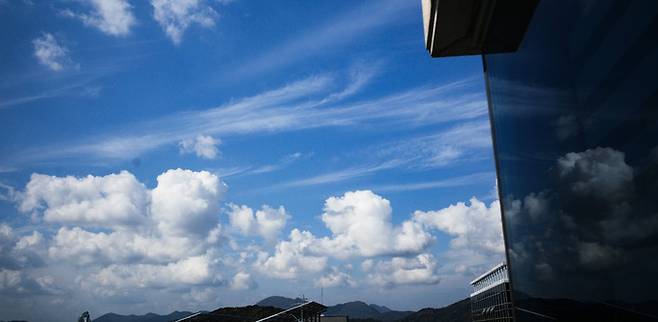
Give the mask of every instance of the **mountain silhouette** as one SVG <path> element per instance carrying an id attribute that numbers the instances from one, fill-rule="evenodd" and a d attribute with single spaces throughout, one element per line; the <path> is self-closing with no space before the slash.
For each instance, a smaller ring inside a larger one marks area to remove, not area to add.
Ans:
<path id="1" fill-rule="evenodd" d="M 142 315 L 122 315 L 114 313 L 109 313 L 101 316 L 93 320 L 93 322 L 167 322 L 174 321 L 192 314 L 191 312 L 183 311 L 175 311 L 167 315 L 160 315 L 153 313 L 149 313 Z"/>
<path id="2" fill-rule="evenodd" d="M 274 307 L 283 309 L 287 309 L 304 302 L 304 300 L 300 298 L 296 298 L 294 299 L 281 296 L 271 296 L 262 300 L 255 304 L 255 305 L 263 307 Z"/>

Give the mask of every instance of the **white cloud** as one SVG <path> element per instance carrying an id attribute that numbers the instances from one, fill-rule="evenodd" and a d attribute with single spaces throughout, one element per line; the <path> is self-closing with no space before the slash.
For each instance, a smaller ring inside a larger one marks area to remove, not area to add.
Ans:
<path id="1" fill-rule="evenodd" d="M 33 213 L 38 217 L 42 215 L 45 222 L 56 226 L 62 225 L 53 236 L 47 249 L 47 258 L 53 263 L 76 265 L 86 273 L 79 276 L 100 294 L 111 295 L 117 290 L 135 287 L 176 287 L 181 285 L 220 284 L 224 282 L 217 270 L 218 246 L 222 232 L 219 222 L 219 204 L 226 188 L 218 177 L 208 172 L 177 169 L 171 169 L 157 176 L 157 185 L 153 190 L 148 189 L 127 171 L 106 176 L 68 177 L 58 177 L 34 174 L 24 190 L 17 193 L 20 211 Z M 14 249 L 26 254 L 28 249 L 44 248 L 43 237 L 37 233 L 16 238 L 7 226 L 0 226 L 0 239 L 10 239 Z M 4 253 L 0 253 L 0 263 L 4 262 Z M 93 228 L 86 231 L 77 225 Z M 17 251 L 12 251 L 11 256 L 16 257 Z"/>
<path id="2" fill-rule="evenodd" d="M 392 209 L 389 201 L 369 191 L 360 191 L 347 192 L 341 197 L 331 197 L 326 200 L 322 220 L 332 233 L 332 238 L 323 238 L 320 242 L 322 248 L 334 256 L 341 258 L 352 256 L 373 256 L 397 254 L 416 254 L 422 251 L 433 241 L 433 237 L 422 228 L 421 224 L 408 220 L 397 226 L 392 225 Z"/>
<path id="3" fill-rule="evenodd" d="M 426 226 L 440 230 L 454 237 L 451 241 L 451 246 L 458 249 L 472 249 L 486 253 L 493 253 L 500 254 L 504 253 L 504 248 L 500 210 L 500 204 L 498 200 L 493 202 L 488 206 L 474 197 L 470 199 L 470 205 L 461 202 L 437 211 L 427 211 L 429 212 L 417 211 L 414 214 L 414 220 Z"/>
<path id="4" fill-rule="evenodd" d="M 34 231 L 30 234 L 26 235 L 22 235 L 15 233 L 11 227 L 5 224 L 0 224 L 0 296 L 7 295 L 10 297 L 17 296 L 24 296 L 32 294 L 41 294 L 51 291 L 52 278 L 47 275 L 32 276 L 28 271 L 34 268 L 40 268 L 43 266 L 44 244 L 44 239 L 41 233 Z"/>
<path id="5" fill-rule="evenodd" d="M 260 210 L 254 211 L 250 208 L 244 205 L 240 206 L 229 203 L 229 210 L 228 215 L 231 226 L 246 236 L 259 234 L 264 239 L 269 242 L 274 242 L 284 227 L 289 216 L 283 206 L 276 208 L 272 208 L 267 205 L 263 205 Z"/>
<path id="6" fill-rule="evenodd" d="M 320 255 L 313 255 L 311 250 L 314 246 L 316 239 L 310 232 L 293 229 L 290 234 L 289 240 L 280 241 L 276 246 L 274 255 L 270 256 L 266 253 L 261 253 L 254 266 L 262 273 L 271 277 L 290 279 L 295 278 L 301 273 L 318 273 L 326 268 L 328 257 Z"/>
<path id="7" fill-rule="evenodd" d="M 52 285 L 53 281 L 52 277 L 48 275 L 40 276 L 32 276 L 24 271 L 20 270 L 15 270 L 0 268 L 0 295 L 8 295 L 9 297 L 26 296 L 37 294 L 46 294 L 55 291 Z"/>
<path id="8" fill-rule="evenodd" d="M 217 275 L 212 271 L 210 259 L 205 256 L 194 256 L 164 265 L 143 264 L 125 265 L 111 265 L 90 276 L 97 285 L 114 289 L 151 288 L 174 287 L 180 285 L 197 285 L 217 283 L 221 282 Z"/>
<path id="9" fill-rule="evenodd" d="M 177 45 L 180 43 L 185 32 L 191 25 L 198 25 L 205 28 L 213 27 L 218 15 L 216 11 L 202 0 L 150 0 L 154 10 L 154 18 L 161 26 L 170 39 Z"/>
<path id="10" fill-rule="evenodd" d="M 340 271 L 337 267 L 332 267 L 331 271 L 321 277 L 315 281 L 315 287 L 331 288 L 332 287 L 356 287 L 357 284 L 348 273 Z"/>
<path id="11" fill-rule="evenodd" d="M 392 287 L 402 285 L 417 285 L 421 284 L 430 285 L 439 283 L 440 279 L 437 273 L 438 265 L 431 254 L 423 253 L 411 258 L 401 257 L 394 257 L 388 260 L 380 260 L 371 268 L 373 272 L 368 274 L 367 278 L 369 282 L 375 285 L 383 287 Z"/>
<path id="12" fill-rule="evenodd" d="M 232 279 L 230 284 L 230 288 L 236 290 L 245 290 L 254 289 L 256 286 L 256 284 L 249 273 L 242 271 L 235 273 Z"/>
<path id="13" fill-rule="evenodd" d="M 39 232 L 33 230 L 31 234 L 24 235 L 16 234 L 11 227 L 5 224 L 0 224 L 0 268 L 12 269 L 15 270 L 42 266 L 45 253 L 45 243 L 43 235 Z"/>
<path id="14" fill-rule="evenodd" d="M 435 240 L 418 222 L 407 220 L 396 226 L 392 224 L 392 210 L 389 201 L 369 191 L 345 192 L 342 197 L 331 197 L 326 200 L 322 220 L 333 235 L 319 238 L 307 231 L 293 229 L 288 239 L 279 242 L 273 255 L 261 254 L 257 266 L 266 274 L 280 278 L 294 278 L 301 272 L 318 272 L 324 269 L 328 256 L 343 260 L 352 257 L 364 257 L 410 255 L 420 254 Z M 241 222 L 247 222 L 247 215 L 241 214 L 235 216 Z"/>
<path id="15" fill-rule="evenodd" d="M 186 154 L 195 153 L 199 157 L 207 159 L 214 159 L 218 156 L 219 152 L 218 147 L 221 143 L 221 140 L 213 138 L 212 136 L 204 135 L 199 135 L 192 139 L 186 139 L 179 142 L 180 154 Z"/>
<path id="16" fill-rule="evenodd" d="M 442 271 L 451 274 L 465 275 L 471 277 L 481 273 L 491 266 L 504 260 L 504 245 L 499 200 L 492 202 L 489 206 L 475 198 L 471 198 L 470 205 L 461 202 L 437 211 L 416 211 L 413 219 L 426 227 L 436 229 L 452 237 L 449 249 L 442 254 L 442 258 L 446 261 Z"/>
<path id="17" fill-rule="evenodd" d="M 86 231 L 78 227 L 70 228 L 63 228 L 59 229 L 53 237 L 48 253 L 50 258 L 60 261 L 67 261 L 73 264 L 86 265 L 128 264 L 137 262 L 148 263 L 164 263 L 179 260 L 191 255 L 196 255 L 202 252 L 206 246 L 200 240 L 186 237 L 178 237 L 156 233 L 146 233 L 131 231 L 116 231 L 108 233 Z"/>
<path id="18" fill-rule="evenodd" d="M 46 222 L 51 222 L 82 225 L 87 226 L 127 226 L 142 223 L 146 218 L 146 209 L 149 196 L 146 188 L 133 175 L 126 171 L 101 177 L 90 176 L 78 178 L 72 176 L 62 177 L 57 177 L 39 174 L 33 174 L 24 191 L 20 197 L 19 210 L 23 212 L 43 211 L 43 217 Z"/>
<path id="19" fill-rule="evenodd" d="M 33 231 L 31 235 L 26 235 L 21 237 L 17 242 L 15 248 L 17 250 L 23 250 L 33 248 L 38 246 L 42 244 L 44 240 L 42 234 L 36 231 Z"/>
<path id="20" fill-rule="evenodd" d="M 34 50 L 34 54 L 40 63 L 54 71 L 60 71 L 73 64 L 72 63 L 69 57 L 69 52 L 67 48 L 59 43 L 55 36 L 50 33 L 44 33 L 39 37 L 32 41 Z"/>
<path id="21" fill-rule="evenodd" d="M 253 214 L 253 209 L 250 208 L 244 205 L 240 206 L 233 204 L 229 204 L 230 209 L 228 213 L 231 226 L 239 231 L 244 235 L 248 235 L 253 234 L 254 230 L 255 222 L 255 218 Z"/>
<path id="22" fill-rule="evenodd" d="M 91 6 L 92 11 L 85 13 L 77 13 L 71 10 L 65 10 L 61 11 L 62 15 L 78 19 L 88 26 L 94 27 L 106 34 L 114 36 L 124 36 L 129 34 L 132 27 L 136 24 L 136 20 L 132 12 L 132 7 L 127 0 L 91 0 L 89 1 L 80 1 Z"/>
<path id="23" fill-rule="evenodd" d="M 158 176 L 157 180 L 158 185 L 151 193 L 152 202 L 151 207 L 151 213 L 159 228 L 164 234 L 175 236 L 197 235 L 206 236 L 215 226 L 208 223 L 217 222 L 219 207 L 219 202 L 227 188 L 216 176 L 206 171 L 195 172 L 190 170 L 172 169 Z"/>
<path id="24" fill-rule="evenodd" d="M 77 276 L 62 280 L 59 274 L 55 280 L 58 285 L 83 285 L 97 296 L 121 298 L 136 289 L 167 290 L 196 302 L 207 302 L 213 300 L 207 295 L 220 286 L 234 290 L 250 290 L 257 287 L 252 274 L 282 279 L 312 278 L 319 287 L 354 287 L 358 284 L 351 275 L 351 265 L 343 265 L 347 259 L 363 261 L 361 267 L 371 284 L 378 287 L 394 287 L 400 285 L 426 285 L 438 283 L 438 265 L 427 249 L 435 239 L 430 233 L 430 228 L 443 230 L 454 236 L 451 249 L 465 254 L 473 249 L 460 244 L 459 239 L 488 238 L 489 233 L 460 226 L 465 220 L 480 226 L 482 212 L 492 211 L 496 206 L 481 205 L 473 199 L 470 206 L 461 204 L 436 212 L 417 212 L 406 220 L 394 220 L 390 201 L 370 191 L 352 191 L 326 199 L 321 217 L 329 235 L 317 236 L 308 231 L 293 228 L 287 239 L 275 241 L 290 217 L 284 207 L 263 206 L 259 209 L 229 204 L 227 213 L 228 227 L 221 226 L 219 205 L 226 188 L 218 177 L 208 172 L 173 169 L 159 174 L 155 188 L 148 188 L 127 171 L 104 176 L 64 177 L 33 175 L 23 191 L 16 191 L 16 201 L 23 212 L 30 213 L 55 229 L 53 234 L 17 234 L 8 226 L 0 226 L 0 247 L 11 252 L 0 252 L 0 258 L 17 258 L 18 250 L 25 254 L 37 254 L 54 267 L 71 269 Z M 248 236 L 260 236 L 275 247 L 267 253 L 267 245 L 255 243 L 242 244 L 246 239 L 231 239 L 230 233 L 238 233 Z M 0 262 L 0 268 L 14 271 L 38 261 Z M 444 212 L 449 212 L 454 221 L 434 218 Z M 112 207 L 129 210 L 126 215 Z M 486 249 L 476 248 L 480 253 L 486 253 Z"/>

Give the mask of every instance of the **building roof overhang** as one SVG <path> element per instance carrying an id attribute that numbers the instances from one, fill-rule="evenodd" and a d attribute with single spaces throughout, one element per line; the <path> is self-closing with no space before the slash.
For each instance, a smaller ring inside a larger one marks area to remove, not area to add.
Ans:
<path id="1" fill-rule="evenodd" d="M 457 56 L 509 52 L 516 51 L 522 40 L 539 0 L 421 0 L 422 2 L 425 42 L 427 49 L 433 57 Z"/>

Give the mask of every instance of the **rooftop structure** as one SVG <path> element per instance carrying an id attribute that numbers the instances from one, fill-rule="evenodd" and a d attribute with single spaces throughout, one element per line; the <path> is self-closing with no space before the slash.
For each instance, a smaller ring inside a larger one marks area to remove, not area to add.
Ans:
<path id="1" fill-rule="evenodd" d="M 474 0 L 444 1 L 432 0 L 422 0 L 425 42 L 427 49 L 433 57 L 472 55 L 490 53 L 512 52 L 518 48 L 539 0 L 512 1 Z"/>
<path id="2" fill-rule="evenodd" d="M 500 263 L 474 280 L 470 283 L 473 287 L 473 292 L 470 296 L 471 300 L 471 309 L 474 322 L 497 321 L 509 322 L 513 321 L 513 308 L 511 298 L 511 290 L 506 263 Z"/>
<path id="3" fill-rule="evenodd" d="M 238 308 L 224 308 L 209 312 L 198 312 L 184 318 L 180 319 L 174 322 L 270 322 L 320 322 L 320 314 L 326 310 L 326 306 L 312 301 L 308 301 L 284 310 L 272 307 L 251 306 Z"/>
<path id="4" fill-rule="evenodd" d="M 500 263 L 485 273 L 481 275 L 470 283 L 473 287 L 473 293 L 470 295 L 472 296 L 476 295 L 500 284 L 509 282 L 509 279 L 507 271 L 507 265 L 504 263 Z"/>

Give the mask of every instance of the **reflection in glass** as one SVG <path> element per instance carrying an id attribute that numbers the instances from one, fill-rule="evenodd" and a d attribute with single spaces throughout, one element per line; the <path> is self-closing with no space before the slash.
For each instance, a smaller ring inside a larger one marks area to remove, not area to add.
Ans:
<path id="1" fill-rule="evenodd" d="M 518 321 L 658 321 L 658 158 L 658 2 L 654 1 L 541 1 L 519 49 L 516 53 L 488 55 L 484 57 L 491 107 L 511 278 Z"/>

